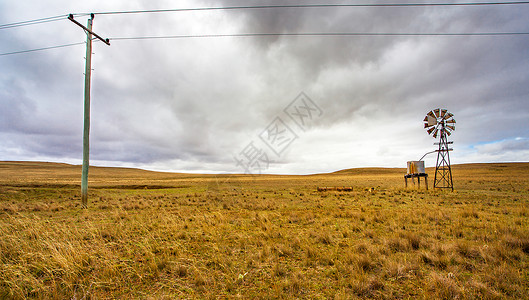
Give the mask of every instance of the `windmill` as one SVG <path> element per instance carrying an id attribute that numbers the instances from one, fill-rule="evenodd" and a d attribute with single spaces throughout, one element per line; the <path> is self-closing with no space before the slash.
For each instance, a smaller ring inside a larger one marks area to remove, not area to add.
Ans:
<path id="1" fill-rule="evenodd" d="M 450 188 L 453 192 L 453 183 L 450 162 L 449 151 L 454 150 L 449 148 L 449 144 L 453 144 L 453 141 L 448 141 L 447 137 L 451 135 L 451 132 L 455 130 L 455 119 L 453 118 L 453 114 L 444 109 L 438 108 L 428 112 L 424 120 L 424 128 L 427 129 L 427 133 L 431 135 L 435 138 L 439 137 L 439 143 L 434 143 L 434 145 L 438 145 L 436 167 L 434 181 L 434 188 Z"/>

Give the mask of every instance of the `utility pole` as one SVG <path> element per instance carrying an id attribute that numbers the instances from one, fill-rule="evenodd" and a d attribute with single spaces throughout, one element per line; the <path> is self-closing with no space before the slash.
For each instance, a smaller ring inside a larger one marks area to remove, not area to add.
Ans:
<path id="1" fill-rule="evenodd" d="M 87 209 L 88 195 L 88 181 L 89 159 L 89 142 L 90 120 L 90 96 L 91 74 L 92 37 L 93 36 L 107 44 L 110 45 L 109 39 L 103 39 L 92 31 L 92 27 L 94 16 L 92 13 L 89 20 L 88 18 L 87 28 L 75 20 L 74 19 L 73 14 L 69 14 L 68 19 L 82 28 L 83 28 L 87 36 L 86 58 L 85 73 L 84 100 L 84 119 L 83 142 L 83 161 L 82 170 L 81 193 L 82 207 Z"/>

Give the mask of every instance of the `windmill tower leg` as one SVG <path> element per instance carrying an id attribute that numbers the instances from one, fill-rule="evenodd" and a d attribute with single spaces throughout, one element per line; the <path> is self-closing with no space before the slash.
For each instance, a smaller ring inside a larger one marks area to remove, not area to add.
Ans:
<path id="1" fill-rule="evenodd" d="M 447 148 L 446 154 L 448 169 L 448 176 L 447 183 L 449 186 L 447 187 L 451 188 L 452 192 L 454 190 L 453 185 L 453 181 L 452 177 L 451 166 L 449 154 L 450 149 Z M 445 143 L 446 141 L 446 136 L 445 138 Z M 448 180 L 449 178 L 449 182 Z"/>
<path id="2" fill-rule="evenodd" d="M 451 169 L 449 154 L 450 149 L 448 147 L 449 142 L 448 142 L 445 134 L 441 134 L 438 151 L 434 181 L 434 188 L 450 188 L 453 192 L 453 183 Z"/>
<path id="3" fill-rule="evenodd" d="M 437 157 L 435 173 L 434 178 L 434 188 L 439 187 L 438 180 L 438 174 L 440 174 L 440 159 L 442 148 L 441 144 L 441 140 L 440 139 L 439 147 L 437 151 Z"/>

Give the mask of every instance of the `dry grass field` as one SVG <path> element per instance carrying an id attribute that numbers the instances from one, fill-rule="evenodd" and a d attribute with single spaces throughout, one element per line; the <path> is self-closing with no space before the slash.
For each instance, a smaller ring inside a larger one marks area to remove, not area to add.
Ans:
<path id="1" fill-rule="evenodd" d="M 269 298 L 348 299 L 362 298 L 483 299 L 529 298 L 529 163 L 480 164 L 458 165 L 453 168 L 455 191 L 404 189 L 404 169 L 351 169 L 328 174 L 304 176 L 256 176 L 172 174 L 113 168 L 90 168 L 89 209 L 80 209 L 80 167 L 62 164 L 19 162 L 0 162 L 0 299 L 95 299 L 118 298 L 167 299 Z M 317 191 L 318 186 L 353 186 L 353 191 Z"/>

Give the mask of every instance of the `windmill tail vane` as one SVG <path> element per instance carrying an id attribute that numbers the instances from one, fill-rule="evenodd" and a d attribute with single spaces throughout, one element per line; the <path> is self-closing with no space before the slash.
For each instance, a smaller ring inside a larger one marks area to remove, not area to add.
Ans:
<path id="1" fill-rule="evenodd" d="M 451 169 L 449 152 L 454 150 L 448 147 L 454 142 L 446 140 L 455 129 L 456 122 L 453 114 L 444 109 L 437 108 L 427 113 L 424 119 L 424 127 L 433 138 L 439 137 L 439 142 L 434 145 L 438 145 L 436 167 L 434 181 L 434 188 L 450 188 L 453 192 L 453 182 Z"/>

